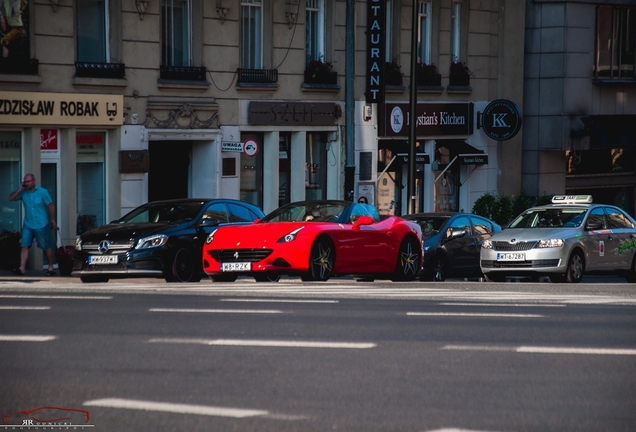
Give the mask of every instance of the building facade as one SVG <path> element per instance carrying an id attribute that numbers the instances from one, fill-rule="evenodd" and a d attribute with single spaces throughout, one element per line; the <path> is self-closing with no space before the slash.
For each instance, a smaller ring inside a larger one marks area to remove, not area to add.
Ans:
<path id="1" fill-rule="evenodd" d="M 8 19 L 0 64 L 0 193 L 6 196 L 18 186 L 24 174 L 35 173 L 38 183 L 50 190 L 56 204 L 63 242 L 72 245 L 77 234 L 113 220 L 146 201 L 185 197 L 230 197 L 252 202 L 268 212 L 287 202 L 309 199 L 356 199 L 363 194 L 384 213 L 407 213 L 407 183 L 415 184 L 417 211 L 470 210 L 475 200 L 485 192 L 518 193 L 521 187 L 521 134 L 499 141 L 485 133 L 483 113 L 495 100 L 506 100 L 523 107 L 523 47 L 525 8 L 511 0 L 476 1 L 436 0 L 413 3 L 409 0 L 99 0 L 87 3 L 79 0 L 4 1 L 3 12 Z M 416 58 L 416 175 L 409 175 L 410 81 L 411 58 Z M 0 229 L 20 230 L 22 217 L 20 204 L 6 201 L 0 207 Z M 32 251 L 31 266 L 39 266 L 42 258 Z M 379 26 L 378 38 L 368 39 Z"/>
<path id="2" fill-rule="evenodd" d="M 528 195 L 573 194 L 591 194 L 595 201 L 619 206 L 632 215 L 636 215 L 636 79 L 635 70 L 636 42 L 636 4 L 632 1 L 551 1 L 533 0 L 527 2 L 525 59 L 522 188 Z"/>

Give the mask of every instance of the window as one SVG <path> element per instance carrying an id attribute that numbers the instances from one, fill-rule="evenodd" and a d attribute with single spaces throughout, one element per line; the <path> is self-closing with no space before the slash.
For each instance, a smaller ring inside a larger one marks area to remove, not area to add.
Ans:
<path id="1" fill-rule="evenodd" d="M 606 229 L 607 227 L 605 221 L 605 217 L 604 212 L 602 208 L 598 207 L 599 208 L 595 208 L 591 211 L 589 216 L 587 222 L 588 225 L 592 223 L 600 223 L 601 225 L 600 229 Z"/>
<path id="2" fill-rule="evenodd" d="M 76 136 L 76 150 L 77 204 L 77 236 L 89 230 L 105 224 L 105 158 L 106 134 L 97 132 L 89 133 L 82 133 L 78 132 Z"/>
<path id="3" fill-rule="evenodd" d="M 451 8 L 451 59 L 453 62 L 457 62 L 461 59 L 460 55 L 461 33 L 461 14 L 462 2 L 453 2 Z"/>
<path id="4" fill-rule="evenodd" d="M 108 10 L 108 0 L 79 0 L 76 2 L 77 10 L 77 60 L 81 62 L 102 63 L 108 63 L 110 60 L 109 43 L 107 29 L 110 29 Z"/>
<path id="5" fill-rule="evenodd" d="M 470 216 L 471 222 L 472 220 L 474 230 L 476 235 L 487 235 L 495 232 L 491 223 L 483 219 L 474 216 Z"/>
<path id="6" fill-rule="evenodd" d="M 607 215 L 610 229 L 614 229 L 633 228 L 633 224 L 629 220 L 623 213 L 617 210 L 610 208 L 605 208 Z"/>
<path id="7" fill-rule="evenodd" d="M 418 49 L 417 54 L 419 63 L 431 64 L 431 48 L 432 26 L 432 18 L 431 13 L 432 7 L 431 2 L 419 2 L 419 21 L 418 44 Z"/>
<path id="8" fill-rule="evenodd" d="M 606 79 L 634 79 L 635 75 L 636 31 L 636 8 L 612 6 L 599 6 L 597 10 L 596 31 L 596 54 L 595 77 Z"/>
<path id="9" fill-rule="evenodd" d="M 305 196 L 307 200 L 317 200 L 326 199 L 326 182 L 327 178 L 326 174 L 327 166 L 326 167 L 327 155 L 326 149 L 327 141 L 327 133 L 307 133 L 306 150 L 305 188 L 306 190 Z"/>
<path id="10" fill-rule="evenodd" d="M 241 64 L 242 68 L 251 69 L 263 69 L 263 47 L 262 43 L 263 35 L 263 9 L 262 0 L 242 0 L 241 5 Z"/>
<path id="11" fill-rule="evenodd" d="M 191 51 L 192 23 L 191 5 L 190 0 L 162 0 L 162 64 L 166 66 L 190 66 L 192 53 Z"/>
<path id="12" fill-rule="evenodd" d="M 231 214 L 230 219 L 231 222 L 250 222 L 254 220 L 253 214 L 247 208 L 237 204 L 229 203 L 228 202 L 228 206 Z"/>
<path id="13" fill-rule="evenodd" d="M 224 203 L 213 203 L 205 210 L 203 216 L 203 220 L 209 220 L 207 219 L 215 220 L 219 224 L 228 223 L 229 218 L 228 216 L 228 212 Z"/>
<path id="14" fill-rule="evenodd" d="M 17 201 L 11 202 L 7 200 L 8 195 L 17 190 L 22 180 L 23 176 L 20 169 L 21 163 L 21 143 L 22 135 L 20 131 L 0 131 L 0 194 L 3 200 L 0 212 L 0 233 L 5 230 L 21 232 L 22 224 L 21 212 L 22 208 L 21 202 Z"/>
<path id="15" fill-rule="evenodd" d="M 312 60 L 318 60 L 325 61 L 325 25 L 324 0 L 306 0 L 306 63 L 308 63 Z"/>
<path id="16" fill-rule="evenodd" d="M 385 50 L 385 61 L 390 63 L 393 59 L 392 54 L 392 45 L 393 41 L 392 34 L 393 24 L 392 26 L 393 18 L 393 0 L 386 0 L 386 19 Z"/>

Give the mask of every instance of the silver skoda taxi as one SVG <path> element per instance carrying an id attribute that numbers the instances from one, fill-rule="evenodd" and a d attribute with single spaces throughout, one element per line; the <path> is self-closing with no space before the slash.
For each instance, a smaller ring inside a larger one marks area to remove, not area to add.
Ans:
<path id="1" fill-rule="evenodd" d="M 592 196 L 586 195 L 571 196 L 554 196 L 551 205 L 529 208 L 513 220 L 506 229 L 483 242 L 480 254 L 480 267 L 487 281 L 502 282 L 509 276 L 548 276 L 551 282 L 579 282 L 586 273 L 610 273 L 622 275 L 630 282 L 636 282 L 636 221 L 617 206 L 602 204 L 593 204 Z"/>

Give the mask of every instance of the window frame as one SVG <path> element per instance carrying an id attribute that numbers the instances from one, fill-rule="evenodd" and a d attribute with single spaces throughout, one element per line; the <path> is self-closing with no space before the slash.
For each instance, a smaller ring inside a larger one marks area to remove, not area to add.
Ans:
<path id="1" fill-rule="evenodd" d="M 193 4 L 192 0 L 161 0 L 161 37 L 162 35 L 161 47 L 162 65 L 166 66 L 189 67 L 193 65 Z M 182 31 L 180 33 L 183 38 L 181 46 L 183 54 L 182 60 L 177 64 L 175 57 L 176 48 L 175 41 L 175 3 L 179 3 L 185 5 L 185 15 L 183 20 L 181 20 L 181 24 L 185 24 Z M 168 20 L 172 21 L 168 27 Z M 168 39 L 172 42 L 168 45 Z"/>
<path id="2" fill-rule="evenodd" d="M 85 37 L 82 30 L 86 26 L 89 30 L 95 27 L 85 15 L 79 4 L 86 5 L 87 3 L 81 0 L 77 0 L 75 11 L 76 26 L 75 35 L 76 60 L 80 62 L 95 63 L 110 63 L 111 59 L 111 43 L 109 35 L 110 24 L 110 0 L 100 0 L 103 4 L 100 11 L 103 15 L 98 18 L 103 28 L 99 31 L 102 45 L 98 48 L 103 51 L 103 55 L 97 62 L 94 57 L 88 59 L 82 56 L 86 53 L 91 54 L 95 52 L 95 49 L 91 47 L 81 48 L 84 43 L 89 44 L 90 37 Z"/>
<path id="3" fill-rule="evenodd" d="M 598 5 L 595 12 L 594 61 L 594 78 L 598 80 L 632 80 L 636 79 L 636 37 L 636 7 L 609 5 Z M 622 44 L 626 39 L 632 42 L 631 54 L 632 59 L 631 66 L 631 75 L 623 75 L 623 65 L 629 66 L 631 64 L 622 62 L 622 58 L 625 53 L 622 48 Z M 609 40 L 610 46 L 607 51 L 609 54 L 609 62 L 606 66 L 601 63 L 601 55 L 605 52 L 600 49 L 602 42 L 600 38 L 605 34 L 609 34 Z M 601 15 L 603 11 L 608 11 L 611 15 L 611 22 L 609 28 L 609 32 L 602 32 L 601 27 L 603 24 Z M 600 69 L 604 66 L 608 67 L 608 75 L 599 74 Z M 625 21 L 630 17 L 633 21 L 632 27 Z M 618 47 L 614 47 L 617 42 Z M 616 55 L 618 59 L 613 58 Z"/>
<path id="4" fill-rule="evenodd" d="M 241 0 L 240 7 L 241 7 L 240 16 L 240 60 L 241 68 L 250 69 L 264 69 L 264 14 L 265 12 L 263 0 Z M 255 28 L 246 25 L 247 21 L 255 23 Z M 251 30 L 249 35 L 245 35 L 248 28 Z M 246 36 L 249 36 L 249 43 L 247 43 Z M 259 12 L 254 14 L 251 12 Z M 250 13 L 246 15 L 249 10 Z"/>
<path id="5" fill-rule="evenodd" d="M 305 0 L 306 10 L 305 16 L 306 18 L 305 46 L 306 64 L 313 60 L 327 61 L 326 56 L 326 21 L 325 0 Z M 309 18 L 310 13 L 316 16 L 316 22 L 317 28 L 312 30 L 310 25 L 315 22 Z M 310 7 L 310 2 L 315 4 L 317 7 Z"/>
<path id="6" fill-rule="evenodd" d="M 418 51 L 417 51 L 419 63 L 423 63 L 428 65 L 432 64 L 432 23 L 433 25 L 432 12 L 433 6 L 432 1 L 423 1 L 418 4 Z"/>

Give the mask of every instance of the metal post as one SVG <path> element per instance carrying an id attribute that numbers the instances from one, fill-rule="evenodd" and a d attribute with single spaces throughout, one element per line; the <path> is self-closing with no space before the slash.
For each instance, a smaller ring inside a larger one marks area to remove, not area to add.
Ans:
<path id="1" fill-rule="evenodd" d="M 413 0 L 412 13 L 411 57 L 410 72 L 410 101 L 409 132 L 409 153 L 407 193 L 408 205 L 407 214 L 411 214 L 415 212 L 415 202 L 416 198 L 415 193 L 416 155 L 416 137 L 417 113 L 416 109 L 417 105 L 417 52 L 418 30 L 418 8 L 419 0 Z"/>
<path id="2" fill-rule="evenodd" d="M 355 45 L 355 0 L 347 0 L 346 7 L 346 39 L 345 46 L 346 50 L 345 73 L 345 105 L 346 149 L 346 156 L 344 190 L 344 199 L 353 201 L 354 197 L 355 154 L 355 145 L 354 114 L 355 110 L 354 93 L 354 79 L 355 73 L 354 69 Z"/>

